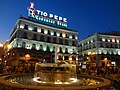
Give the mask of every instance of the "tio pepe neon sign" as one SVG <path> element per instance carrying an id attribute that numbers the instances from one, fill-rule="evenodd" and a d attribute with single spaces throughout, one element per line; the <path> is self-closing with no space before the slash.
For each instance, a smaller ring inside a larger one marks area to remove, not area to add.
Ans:
<path id="1" fill-rule="evenodd" d="M 26 9 L 28 9 L 28 17 L 31 17 L 39 21 L 51 24 L 58 25 L 58 26 L 67 27 L 67 18 L 64 18 L 60 16 L 51 14 L 48 13 L 40 10 L 36 10 L 34 7 L 34 3 L 32 2 L 30 2 L 30 6 Z"/>

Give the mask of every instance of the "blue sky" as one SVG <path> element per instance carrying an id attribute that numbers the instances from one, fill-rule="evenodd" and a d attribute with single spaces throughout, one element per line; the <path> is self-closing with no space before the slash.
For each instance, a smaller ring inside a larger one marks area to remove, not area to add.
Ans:
<path id="1" fill-rule="evenodd" d="M 79 40 L 81 40 L 89 35 L 90 35 L 97 32 L 101 32 L 116 31 L 120 31 L 120 0 L 3 0 L 0 4 L 1 11 L 0 12 L 0 41 L 4 42 L 9 39 L 10 35 L 10 33 L 12 29 L 20 15 L 21 15 L 27 18 L 27 7 L 30 6 L 30 2 L 34 2 L 35 6 L 34 6 L 36 9 L 46 11 L 46 12 L 62 16 L 63 17 L 67 17 L 68 27 L 69 28 L 75 30 L 77 30 L 79 33 Z"/>

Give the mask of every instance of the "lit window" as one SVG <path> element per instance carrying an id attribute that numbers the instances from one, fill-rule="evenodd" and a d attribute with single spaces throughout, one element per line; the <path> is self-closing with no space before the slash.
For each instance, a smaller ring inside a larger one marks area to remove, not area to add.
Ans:
<path id="1" fill-rule="evenodd" d="M 22 28 L 24 28 L 24 24 L 20 24 L 20 28 L 24 29 Z"/>
<path id="2" fill-rule="evenodd" d="M 87 43 L 89 44 L 89 40 Z"/>
<path id="3" fill-rule="evenodd" d="M 110 42 L 110 39 L 108 39 L 108 42 Z"/>
<path id="4" fill-rule="evenodd" d="M 102 41 L 105 41 L 105 38 L 102 38 Z"/>
<path id="5" fill-rule="evenodd" d="M 66 34 L 64 33 L 62 33 L 62 37 L 65 38 L 66 36 Z"/>
<path id="6" fill-rule="evenodd" d="M 102 54 L 102 51 L 101 50 L 97 51 L 100 53 L 98 54 Z"/>
<path id="7" fill-rule="evenodd" d="M 76 39 L 78 39 L 77 35 L 75 38 Z"/>
<path id="8" fill-rule="evenodd" d="M 115 42 L 115 39 L 112 39 L 112 42 Z"/>
<path id="9" fill-rule="evenodd" d="M 91 40 L 91 44 L 93 41 L 94 40 Z"/>
<path id="10" fill-rule="evenodd" d="M 69 35 L 69 38 L 72 39 L 72 35 Z"/>
<path id="11" fill-rule="evenodd" d="M 115 40 L 117 41 L 118 44 L 119 42 L 119 40 Z"/>
<path id="12" fill-rule="evenodd" d="M 54 31 L 50 31 L 52 32 L 49 34 L 54 35 Z"/>
<path id="13" fill-rule="evenodd" d="M 44 52 L 45 50 L 46 52 L 47 48 L 44 44 L 43 49 Z"/>
<path id="14" fill-rule="evenodd" d="M 37 32 L 41 32 L 41 28 L 39 28 L 38 27 Z"/>
<path id="15" fill-rule="evenodd" d="M 32 31 L 33 29 L 33 27 L 32 26 L 28 26 L 28 30 Z"/>
<path id="16" fill-rule="evenodd" d="M 120 55 L 120 51 L 118 51 L 118 55 Z"/>
<path id="17" fill-rule="evenodd" d="M 61 34 L 57 32 L 57 36 L 59 37 L 60 35 Z"/>
<path id="18" fill-rule="evenodd" d="M 49 31 L 45 29 L 44 32 L 44 34 L 47 34 L 48 32 Z"/>
<path id="19" fill-rule="evenodd" d="M 117 53 L 117 51 L 114 51 L 113 54 L 116 55 Z"/>
<path id="20" fill-rule="evenodd" d="M 107 50 L 102 51 L 105 53 L 103 54 L 107 54 Z"/>

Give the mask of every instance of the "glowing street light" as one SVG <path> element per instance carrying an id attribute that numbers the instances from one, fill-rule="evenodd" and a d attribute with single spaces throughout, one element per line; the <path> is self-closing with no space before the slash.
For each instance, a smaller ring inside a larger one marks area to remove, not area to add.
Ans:
<path id="1" fill-rule="evenodd" d="M 26 61 L 30 59 L 30 55 L 28 53 L 27 55 L 26 53 L 25 58 Z"/>

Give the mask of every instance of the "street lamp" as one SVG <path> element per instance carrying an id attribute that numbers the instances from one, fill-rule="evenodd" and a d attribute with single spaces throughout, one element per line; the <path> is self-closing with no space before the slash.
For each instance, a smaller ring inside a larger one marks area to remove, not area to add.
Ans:
<path id="1" fill-rule="evenodd" d="M 26 61 L 30 59 L 30 55 L 28 54 L 26 54 L 25 57 L 25 61 Z"/>

